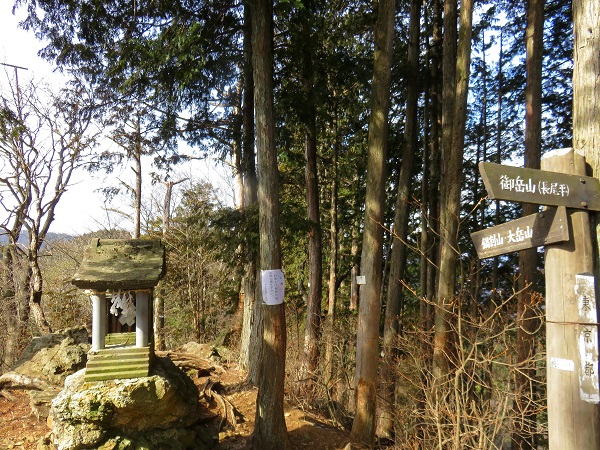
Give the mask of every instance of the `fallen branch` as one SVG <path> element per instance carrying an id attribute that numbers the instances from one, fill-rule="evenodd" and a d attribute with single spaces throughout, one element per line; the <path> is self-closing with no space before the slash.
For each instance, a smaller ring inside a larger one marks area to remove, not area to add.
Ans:
<path id="1" fill-rule="evenodd" d="M 8 391 L 6 390 L 0 390 L 0 397 L 3 397 L 7 399 L 8 401 L 13 402 L 16 400 L 16 396 L 15 396 Z"/>
<path id="2" fill-rule="evenodd" d="M 190 353 L 185 353 L 170 351 L 155 351 L 156 355 L 160 357 L 168 357 L 176 366 L 181 368 L 184 370 L 198 370 L 200 376 L 207 376 L 215 371 L 215 365 L 209 361 L 194 354 Z"/>
<path id="3" fill-rule="evenodd" d="M 14 372 L 9 372 L 0 376 L 0 392 L 9 389 L 41 390 L 43 390 L 54 387 L 51 383 L 43 379 L 35 377 L 29 377 L 29 376 Z"/>

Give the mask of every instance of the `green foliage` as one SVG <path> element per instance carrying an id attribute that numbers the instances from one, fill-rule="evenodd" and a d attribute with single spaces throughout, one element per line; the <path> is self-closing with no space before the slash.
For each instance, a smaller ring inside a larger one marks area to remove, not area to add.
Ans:
<path id="1" fill-rule="evenodd" d="M 332 332 L 341 340 L 335 358 L 339 379 L 352 377 L 346 368 L 353 364 L 352 337 L 356 327 L 355 313 L 348 310 L 350 269 L 360 252 L 351 248 L 361 238 L 364 216 L 366 156 L 373 53 L 373 1 L 334 0 L 330 2 L 284 0 L 275 3 L 275 109 L 280 185 L 281 227 L 283 267 L 286 275 L 286 302 L 297 355 L 301 353 L 308 273 L 307 252 L 308 232 L 316 225 L 322 232 L 325 275 L 330 262 L 330 245 L 338 245 L 336 298 L 340 322 Z M 16 5 L 29 8 L 25 25 L 49 43 L 41 54 L 75 76 L 79 85 L 94 89 L 105 124 L 116 132 L 112 137 L 126 150 L 138 142 L 155 155 L 155 165 L 168 178 L 171 165 L 189 160 L 177 147 L 182 139 L 191 145 L 198 156 L 229 154 L 239 136 L 239 106 L 250 93 L 240 92 L 243 54 L 243 2 L 207 0 L 197 2 L 156 0 L 144 3 L 116 0 L 17 0 Z M 493 298 L 505 298 L 512 293 L 517 262 L 514 253 L 479 265 L 468 233 L 517 218 L 520 207 L 482 200 L 486 194 L 476 165 L 480 160 L 519 165 L 524 149 L 525 3 L 503 0 L 492 5 L 478 1 L 474 25 L 469 102 L 463 166 L 459 242 L 460 261 L 457 273 L 457 291 L 472 310 L 489 308 Z M 240 284 L 245 265 L 259 248 L 257 205 L 238 210 L 221 206 L 211 185 L 203 182 L 190 185 L 175 209 L 170 228 L 163 237 L 168 251 L 168 270 L 164 285 L 168 344 L 173 346 L 191 339 L 211 341 L 224 330 L 237 330 Z M 431 38 L 434 2 L 427 2 L 422 20 L 422 44 L 420 53 L 417 173 L 411 185 L 409 231 L 402 239 L 408 246 L 408 264 L 403 279 L 406 286 L 402 320 L 406 329 L 417 322 L 422 308 L 420 278 L 421 210 L 427 212 L 436 199 L 423 199 L 421 186 L 436 183 L 429 165 L 432 128 L 439 118 L 430 116 L 434 92 L 431 66 L 437 43 Z M 569 146 L 572 135 L 572 36 L 570 3 L 553 0 L 546 2 L 543 96 L 543 150 Z M 386 194 L 386 214 L 382 226 L 391 229 L 403 143 L 407 73 L 408 3 L 398 3 L 392 78 L 389 153 Z M 55 327 L 89 317 L 89 304 L 64 283 L 78 257 L 75 248 L 63 250 L 70 257 L 58 258 L 56 242 L 43 263 L 49 277 L 45 290 L 48 318 Z M 312 116 L 313 100 L 317 134 L 320 219 L 317 225 L 306 221 L 305 134 Z M 17 114 L 0 107 L 0 133 L 15 140 L 20 133 Z M 100 155 L 92 168 L 115 167 L 127 158 L 127 152 Z M 332 185 L 336 182 L 338 243 L 330 243 Z M 486 390 L 476 377 L 462 380 L 478 399 Z M 157 235 L 163 223 L 151 213 L 148 229 Z M 502 311 L 494 311 L 506 322 L 514 305 L 509 300 Z M 142 134 L 132 133 L 132 118 L 140 118 Z M 341 390 L 346 387 L 326 379 L 323 385 Z M 437 211 L 430 211 L 429 226 L 437 225 Z M 496 359 L 492 344 L 483 350 Z M 488 369 L 476 366 L 477 378 Z M 422 375 L 417 364 L 410 375 Z M 328 280 L 324 274 L 323 304 Z M 439 185 L 430 190 L 439 197 Z M 508 375 L 497 373 L 505 384 Z M 430 238 L 434 245 L 437 237 L 432 231 Z M 473 324 L 472 333 L 482 332 Z M 313 66 L 305 66 L 307 55 Z"/>
<path id="2" fill-rule="evenodd" d="M 240 28 L 241 6 L 236 2 L 175 2 L 157 1 L 133 4 L 119 0 L 104 1 L 58 0 L 29 1 L 17 0 L 16 6 L 27 7 L 28 16 L 22 25 L 46 40 L 47 46 L 40 52 L 43 57 L 56 63 L 60 69 L 72 74 L 80 84 L 90 86 L 106 115 L 116 120 L 126 120 L 127 110 L 134 106 L 144 109 L 145 130 L 151 133 L 157 152 L 157 164 L 176 161 L 168 151 L 176 149 L 178 139 L 183 138 L 205 153 L 228 152 L 232 133 L 228 125 L 234 104 L 231 96 L 241 63 Z M 123 111 L 118 116 L 114 114 L 118 107 Z"/>
<path id="3" fill-rule="evenodd" d="M 129 239 L 131 234 L 122 230 L 101 230 L 76 237 L 67 237 L 55 239 L 50 239 L 45 243 L 40 256 L 41 269 L 44 276 L 44 311 L 53 330 L 83 325 L 91 330 L 91 304 L 89 295 L 71 284 L 71 280 L 82 260 L 84 248 L 89 245 L 91 239 Z"/>
<path id="4" fill-rule="evenodd" d="M 164 290 L 167 328 L 168 345 L 175 346 L 191 340 L 205 342 L 214 340 L 224 328 L 231 328 L 232 315 L 237 311 L 240 277 L 238 267 L 239 230 L 237 221 L 242 216 L 230 210 L 219 207 L 212 186 L 205 182 L 193 183 L 184 193 L 181 202 L 175 210 L 170 226 L 163 238 L 167 248 L 167 274 L 161 285 Z"/>

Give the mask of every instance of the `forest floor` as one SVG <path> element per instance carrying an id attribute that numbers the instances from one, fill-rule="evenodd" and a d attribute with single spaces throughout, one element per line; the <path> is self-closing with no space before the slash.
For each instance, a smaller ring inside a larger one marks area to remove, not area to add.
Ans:
<path id="1" fill-rule="evenodd" d="M 227 424 L 219 434 L 220 450 L 250 450 L 254 425 L 257 389 L 245 382 L 245 374 L 235 367 L 226 367 L 221 372 L 210 374 L 210 383 L 214 386 L 219 386 L 219 393 L 236 411 L 235 425 L 228 420 Z M 12 402 L 0 396 L 0 450 L 11 449 L 36 449 L 39 440 L 49 435 L 50 431 L 44 420 L 39 421 L 31 412 L 29 405 L 29 396 L 27 392 L 13 391 L 14 398 Z M 306 412 L 299 408 L 291 405 L 286 405 L 285 416 L 291 449 L 332 450 L 342 449 L 349 441 L 349 432 L 330 425 L 324 417 Z M 222 411 L 218 401 L 208 403 L 213 411 L 207 411 L 208 415 L 218 416 L 213 419 L 215 426 L 221 421 Z M 208 380 L 199 378 L 195 381 L 200 390 L 207 385 Z"/>

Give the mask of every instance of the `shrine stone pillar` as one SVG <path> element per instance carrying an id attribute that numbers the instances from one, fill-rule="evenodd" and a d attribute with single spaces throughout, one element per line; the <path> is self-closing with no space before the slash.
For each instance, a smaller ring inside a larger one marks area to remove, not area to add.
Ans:
<path id="1" fill-rule="evenodd" d="M 92 302 L 92 350 L 100 350 L 105 348 L 106 318 L 107 313 L 106 308 L 106 300 L 104 292 L 93 292 L 91 296 Z"/>
<path id="2" fill-rule="evenodd" d="M 138 291 L 136 294 L 136 347 L 147 347 L 149 343 L 149 293 Z"/>

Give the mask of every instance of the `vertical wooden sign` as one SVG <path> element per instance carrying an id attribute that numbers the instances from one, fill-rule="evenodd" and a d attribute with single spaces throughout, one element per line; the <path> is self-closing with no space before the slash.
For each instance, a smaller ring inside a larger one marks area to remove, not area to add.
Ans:
<path id="1" fill-rule="evenodd" d="M 579 315 L 578 338 L 577 346 L 580 357 L 579 377 L 580 393 L 580 398 L 587 402 L 596 404 L 600 402 L 600 396 L 598 356 L 598 342 L 597 311 L 595 298 L 594 277 L 590 274 L 577 274 L 575 278 L 575 294 L 576 292 Z"/>
<path id="2" fill-rule="evenodd" d="M 579 300 L 584 305 L 587 301 L 576 289 L 576 276 L 593 272 L 594 267 L 592 242 L 587 211 L 570 209 L 567 213 L 571 235 L 571 241 L 546 246 L 545 271 L 546 293 L 546 343 L 548 363 L 547 370 L 548 442 L 549 450 L 567 450 L 600 449 L 600 418 L 598 405 L 582 400 L 581 381 L 587 382 L 585 373 L 581 374 L 582 366 L 585 372 L 586 363 L 581 361 L 578 343 L 583 327 L 580 322 Z M 583 156 L 575 152 L 556 151 L 547 153 L 541 160 L 542 169 L 573 174 L 585 174 L 586 168 Z M 588 365 L 588 369 L 595 370 Z"/>

